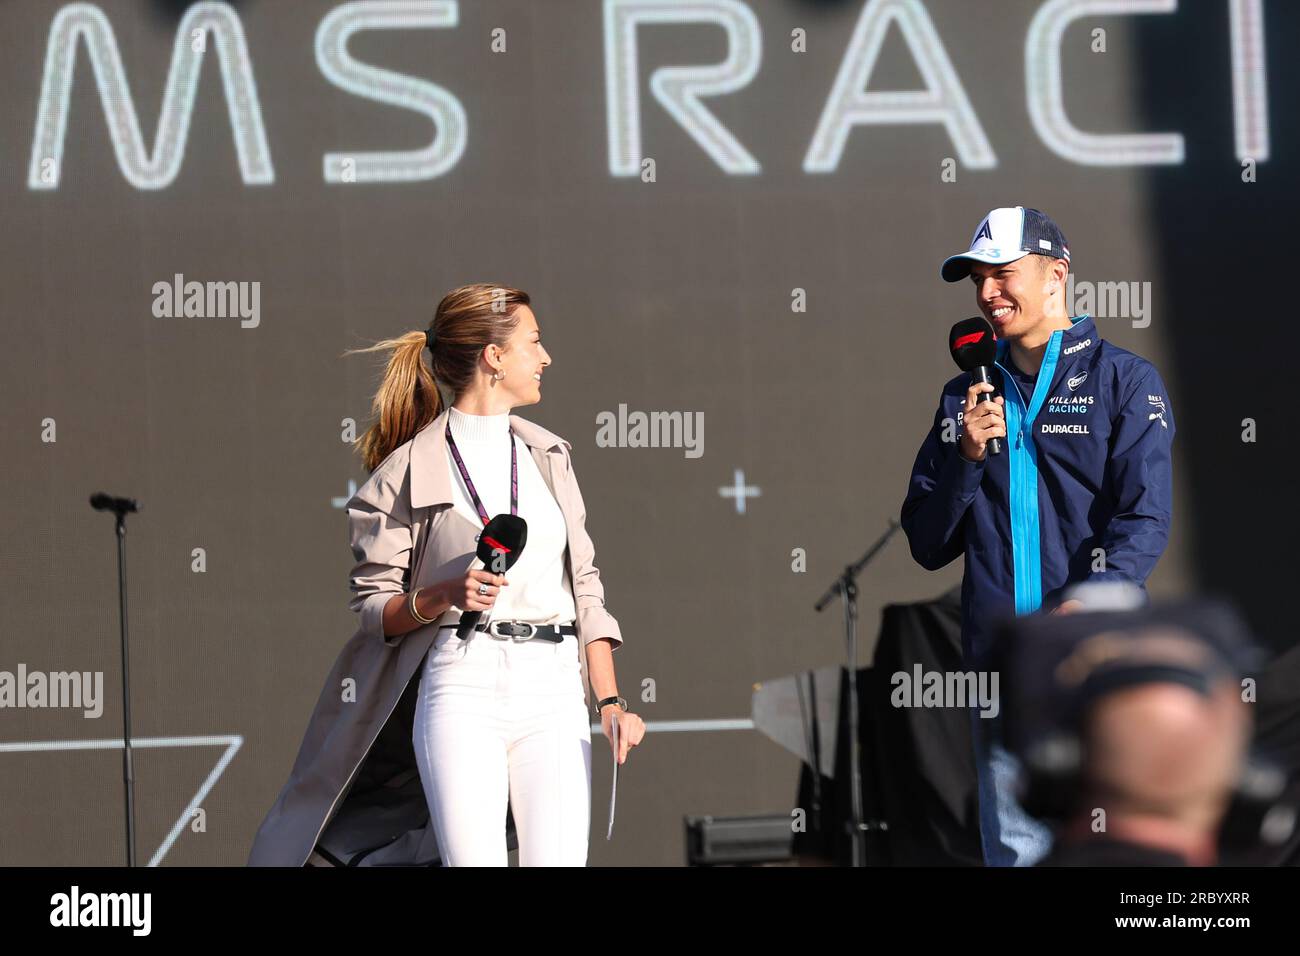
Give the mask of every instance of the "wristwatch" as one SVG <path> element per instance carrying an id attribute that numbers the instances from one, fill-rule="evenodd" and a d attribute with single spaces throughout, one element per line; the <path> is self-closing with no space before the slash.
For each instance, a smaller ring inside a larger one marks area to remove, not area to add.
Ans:
<path id="1" fill-rule="evenodd" d="M 627 700 L 620 696 L 612 696 L 600 700 L 596 705 L 595 712 L 599 717 L 604 706 L 611 704 L 617 704 L 625 713 L 628 708 Z"/>

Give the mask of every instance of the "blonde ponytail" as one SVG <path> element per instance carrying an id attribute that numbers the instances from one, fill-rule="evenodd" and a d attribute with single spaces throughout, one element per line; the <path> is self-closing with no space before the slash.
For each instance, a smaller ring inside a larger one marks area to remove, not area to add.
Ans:
<path id="1" fill-rule="evenodd" d="M 435 338 L 430 366 L 421 359 L 427 340 L 426 331 L 412 331 L 395 338 L 382 340 L 369 347 L 349 350 L 343 354 L 392 351 L 372 405 L 375 421 L 356 444 L 367 472 L 373 472 L 384 459 L 441 414 L 445 403 L 439 385 L 446 386 L 453 402 L 471 384 L 481 352 L 490 343 L 503 348 L 519 322 L 514 313 L 518 306 L 530 304 L 530 297 L 524 291 L 496 284 L 478 283 L 453 289 L 440 302 L 429 330 Z"/>

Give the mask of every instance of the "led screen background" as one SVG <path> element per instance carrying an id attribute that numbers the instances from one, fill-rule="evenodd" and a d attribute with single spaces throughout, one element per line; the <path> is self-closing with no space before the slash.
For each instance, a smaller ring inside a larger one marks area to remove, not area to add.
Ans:
<path id="1" fill-rule="evenodd" d="M 501 281 L 529 290 L 553 362 L 538 406 L 516 410 L 570 440 L 608 600 L 627 640 L 616 656 L 621 690 L 648 721 L 747 719 L 753 683 L 842 660 L 840 611 L 811 612 L 820 591 L 897 517 L 910 467 L 952 368 L 943 344 L 950 324 L 975 312 L 971 286 L 938 280 L 941 258 L 962 248 L 989 207 L 1022 204 L 1048 210 L 1070 238 L 1076 283 L 1134 283 L 1145 313 L 1098 317 L 1103 336 L 1156 362 L 1177 415 L 1175 530 L 1149 587 L 1160 596 L 1207 588 L 1235 597 L 1272 647 L 1293 644 L 1287 593 L 1296 523 L 1288 494 L 1288 246 L 1296 220 L 1295 134 L 1286 96 L 1297 84 L 1284 39 L 1298 34 L 1289 4 L 1208 2 L 1134 16 L 1083 15 L 1049 43 L 1052 5 L 1033 2 L 716 2 L 707 23 L 682 16 L 682 5 L 558 0 L 405 4 L 438 25 L 359 25 L 341 60 L 320 29 L 396 6 L 250 0 L 230 6 L 108 1 L 91 6 L 11 0 L 0 6 L 0 306 L 4 335 L 5 632 L 0 669 L 103 672 L 102 716 L 64 709 L 0 709 L 1 863 L 118 864 L 123 856 L 120 750 L 93 744 L 122 734 L 113 522 L 86 505 L 98 489 L 141 500 L 128 532 L 133 735 L 155 742 L 136 751 L 140 860 L 238 865 L 288 772 L 328 666 L 353 630 L 344 501 L 366 475 L 345 437 L 347 419 L 365 427 L 379 367 L 343 350 L 427 324 L 440 295 L 465 281 Z M 652 733 L 624 773 L 615 841 L 591 840 L 591 864 L 683 862 L 682 815 L 789 812 L 799 763 L 752 729 Z M 846 96 L 871 44 L 862 22 L 893 12 L 865 90 L 959 89 L 967 104 L 950 123 L 895 113 L 892 124 L 850 124 L 838 156 L 824 118 L 842 72 Z M 900 534 L 861 579 L 864 662 L 884 603 L 931 598 L 960 581 L 959 562 L 933 575 L 914 565 Z M 703 415 L 703 450 L 599 446 L 597 417 L 621 409 Z M 258 284 L 258 318 L 158 316 L 156 285 L 187 281 Z M 1034 121 L 1045 91 L 1033 80 L 1060 74 L 1062 111 L 1076 130 L 1098 135 L 1179 133 L 1183 155 L 1122 156 L 1114 139 L 1072 155 L 1068 129 Z M 56 22 L 86 26 L 76 41 L 63 136 L 57 135 L 60 50 Z M 130 93 L 105 109 L 88 49 L 98 43 L 101 65 L 115 49 Z M 359 63 L 406 76 L 386 103 L 348 85 Z M 609 752 L 595 739 L 592 819 L 605 816 Z M 221 49 L 242 60 L 252 87 L 220 68 Z M 638 13 L 630 47 L 607 24 Z M 1243 182 L 1243 145 L 1257 155 L 1255 182 Z M 193 110 L 185 111 L 185 63 L 195 66 Z M 745 511 L 721 492 L 742 481 Z M 193 800 L 203 809 L 199 833 L 184 814 Z M 129 113 L 136 113 L 142 147 L 132 152 Z"/>

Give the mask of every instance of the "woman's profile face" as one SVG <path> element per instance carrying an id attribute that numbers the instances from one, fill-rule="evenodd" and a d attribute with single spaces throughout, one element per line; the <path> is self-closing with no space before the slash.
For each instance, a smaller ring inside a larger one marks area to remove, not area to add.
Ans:
<path id="1" fill-rule="evenodd" d="M 542 372 L 551 362 L 550 356 L 541 344 L 540 333 L 536 317 L 528 305 L 521 305 L 516 308 L 517 325 L 500 356 L 504 378 L 496 383 L 497 388 L 503 389 L 512 406 L 535 404 L 540 401 Z"/>

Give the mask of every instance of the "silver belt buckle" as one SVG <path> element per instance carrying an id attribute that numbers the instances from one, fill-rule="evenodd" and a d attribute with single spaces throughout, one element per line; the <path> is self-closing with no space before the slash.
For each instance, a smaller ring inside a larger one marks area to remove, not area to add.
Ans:
<path id="1" fill-rule="evenodd" d="M 526 622 L 498 621 L 493 623 L 489 626 L 493 634 L 498 637 L 508 637 L 517 642 L 527 641 L 536 634 L 536 625 Z M 510 629 L 503 634 L 501 628 Z"/>

